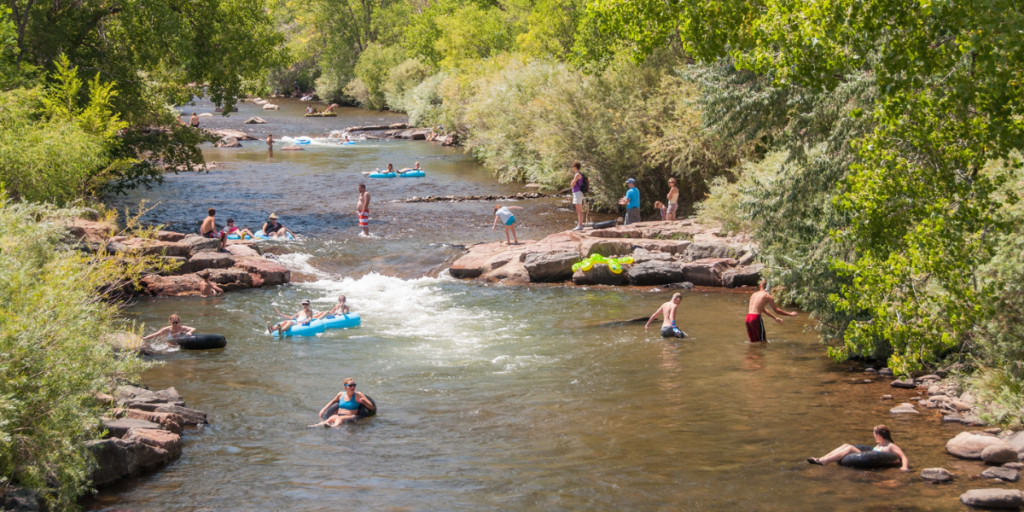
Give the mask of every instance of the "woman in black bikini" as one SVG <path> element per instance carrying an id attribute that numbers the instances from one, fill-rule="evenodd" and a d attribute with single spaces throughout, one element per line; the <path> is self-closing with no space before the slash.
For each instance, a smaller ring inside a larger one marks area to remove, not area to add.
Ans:
<path id="1" fill-rule="evenodd" d="M 872 451 L 893 453 L 899 457 L 902 463 L 901 470 L 905 472 L 909 471 L 909 460 L 901 449 L 893 442 L 890 430 L 884 425 L 878 425 L 872 430 L 877 444 Z M 855 445 L 845 444 L 822 457 L 818 458 L 811 457 L 807 459 L 808 463 L 822 465 L 827 465 L 832 462 L 838 462 L 848 455 L 862 452 Z"/>

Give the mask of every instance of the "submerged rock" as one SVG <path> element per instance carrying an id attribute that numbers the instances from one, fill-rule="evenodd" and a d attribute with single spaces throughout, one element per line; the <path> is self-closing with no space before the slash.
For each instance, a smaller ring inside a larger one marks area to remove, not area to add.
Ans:
<path id="1" fill-rule="evenodd" d="M 921 471 L 921 476 L 924 480 L 934 482 L 947 482 L 952 481 L 953 477 L 949 471 L 943 468 L 928 468 Z"/>
<path id="2" fill-rule="evenodd" d="M 999 489 L 977 489 L 970 490 L 960 496 L 961 503 L 967 506 L 978 508 L 988 508 L 1019 509 L 1024 502 L 1024 494 L 1017 490 Z"/>
<path id="3" fill-rule="evenodd" d="M 998 467 L 991 467 L 984 470 L 981 474 L 982 478 L 997 479 L 1009 482 L 1015 482 L 1019 480 L 1019 474 L 1017 470 L 1013 469 Z"/>

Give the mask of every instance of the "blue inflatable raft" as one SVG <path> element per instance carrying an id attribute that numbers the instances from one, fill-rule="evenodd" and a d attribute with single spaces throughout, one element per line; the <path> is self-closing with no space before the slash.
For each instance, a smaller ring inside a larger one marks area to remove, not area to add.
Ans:
<path id="1" fill-rule="evenodd" d="M 422 170 L 414 170 L 412 171 L 408 171 L 399 175 L 399 177 L 404 178 L 416 178 L 425 176 L 425 172 Z"/>
<path id="2" fill-rule="evenodd" d="M 254 233 L 254 238 L 263 240 L 272 239 L 264 234 L 263 230 L 260 230 Z M 289 232 L 287 232 L 285 237 L 289 240 L 293 240 L 294 236 Z M 237 237 L 233 239 L 238 239 L 237 235 L 233 235 Z M 281 239 L 281 237 L 277 237 L 276 239 Z M 230 235 L 228 239 L 231 239 Z"/>
<path id="3" fill-rule="evenodd" d="M 358 327 L 361 323 L 361 316 L 357 313 L 349 313 L 344 315 L 328 316 L 321 319 L 325 327 L 329 329 Z"/>
<path id="4" fill-rule="evenodd" d="M 294 325 L 289 329 L 285 331 L 283 335 L 286 337 L 298 337 L 313 336 L 325 332 L 325 326 L 323 321 L 319 320 L 314 320 L 306 325 Z M 273 330 L 272 336 L 276 337 L 280 336 L 277 330 Z"/>

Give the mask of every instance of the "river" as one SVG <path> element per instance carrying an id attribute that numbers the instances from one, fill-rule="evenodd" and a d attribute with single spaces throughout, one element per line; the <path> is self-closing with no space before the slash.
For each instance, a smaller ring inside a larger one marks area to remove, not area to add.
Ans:
<path id="1" fill-rule="evenodd" d="M 746 294 L 685 293 L 678 322 L 691 338 L 665 341 L 639 324 L 616 321 L 652 313 L 671 294 L 666 291 L 555 286 L 505 287 L 453 280 L 442 271 L 466 243 L 498 240 L 502 230 L 491 232 L 491 203 L 388 203 L 411 196 L 517 193 L 527 189 L 495 183 L 489 172 L 459 150 L 414 141 L 362 141 L 350 147 L 320 141 L 299 152 L 276 151 L 269 159 L 263 141 L 245 142 L 242 149 L 205 149 L 206 159 L 225 163 L 208 174 L 171 175 L 164 185 L 117 200 L 124 206 L 149 198 L 147 220 L 193 231 L 209 206 L 254 231 L 271 211 L 300 236 L 295 242 L 263 244 L 272 257 L 293 270 L 293 284 L 208 298 L 143 299 L 125 314 L 151 331 L 174 312 L 201 332 L 224 334 L 230 342 L 224 351 L 166 353 L 141 379 L 152 388 L 175 386 L 190 406 L 209 413 L 209 427 L 185 431 L 183 457 L 156 473 L 103 490 L 88 506 L 92 510 L 326 510 L 717 510 L 961 510 L 956 497 L 967 488 L 996 485 L 970 481 L 965 475 L 981 473 L 979 464 L 955 461 L 943 451 L 944 442 L 965 428 L 942 423 L 933 412 L 895 417 L 887 411 L 917 392 L 892 389 L 884 379 L 863 385 L 859 365 L 832 363 L 816 343 L 806 314 L 767 327 L 772 343 L 754 346 L 745 341 Z M 304 104 L 284 100 L 276 113 L 246 103 L 231 118 L 203 118 L 204 126 L 242 128 L 259 136 L 324 138 L 345 126 L 398 122 L 403 117 L 344 108 L 335 119 L 302 118 Z M 261 328 L 277 308 L 294 313 L 301 299 L 311 298 L 314 309 L 327 309 L 341 293 L 363 318 L 361 328 L 327 333 L 316 338 L 272 339 Z M 863 471 L 807 465 L 805 457 L 822 455 L 843 442 L 871 443 L 871 427 L 885 422 L 911 460 L 913 471 Z M 338 429 L 306 429 L 347 376 L 378 402 L 378 416 Z M 575 214 L 564 208 L 564 198 L 521 201 L 519 238 L 537 238 L 573 226 Z M 424 179 L 368 180 L 358 172 L 387 165 L 411 166 L 417 159 L 428 172 Z M 366 182 L 373 197 L 371 238 L 360 237 L 355 214 L 356 184 Z M 933 486 L 918 477 L 925 467 L 945 467 L 961 475 L 953 485 Z M 267 125 L 241 125 L 251 114 L 266 118 Z M 192 111 L 211 112 L 212 105 L 200 101 Z"/>

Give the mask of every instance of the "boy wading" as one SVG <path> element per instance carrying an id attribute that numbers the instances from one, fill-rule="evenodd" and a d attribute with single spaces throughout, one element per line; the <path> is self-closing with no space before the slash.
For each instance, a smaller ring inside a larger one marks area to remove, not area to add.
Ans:
<path id="1" fill-rule="evenodd" d="M 779 308 L 775 302 L 773 296 L 766 291 L 766 282 L 763 280 L 759 282 L 759 291 L 755 293 L 751 296 L 745 322 L 748 338 L 750 342 L 766 342 L 767 340 L 765 329 L 761 315 L 766 314 L 774 319 L 779 325 L 784 321 L 766 308 L 771 307 L 777 314 L 788 316 L 797 316 L 797 312 L 788 312 Z"/>

